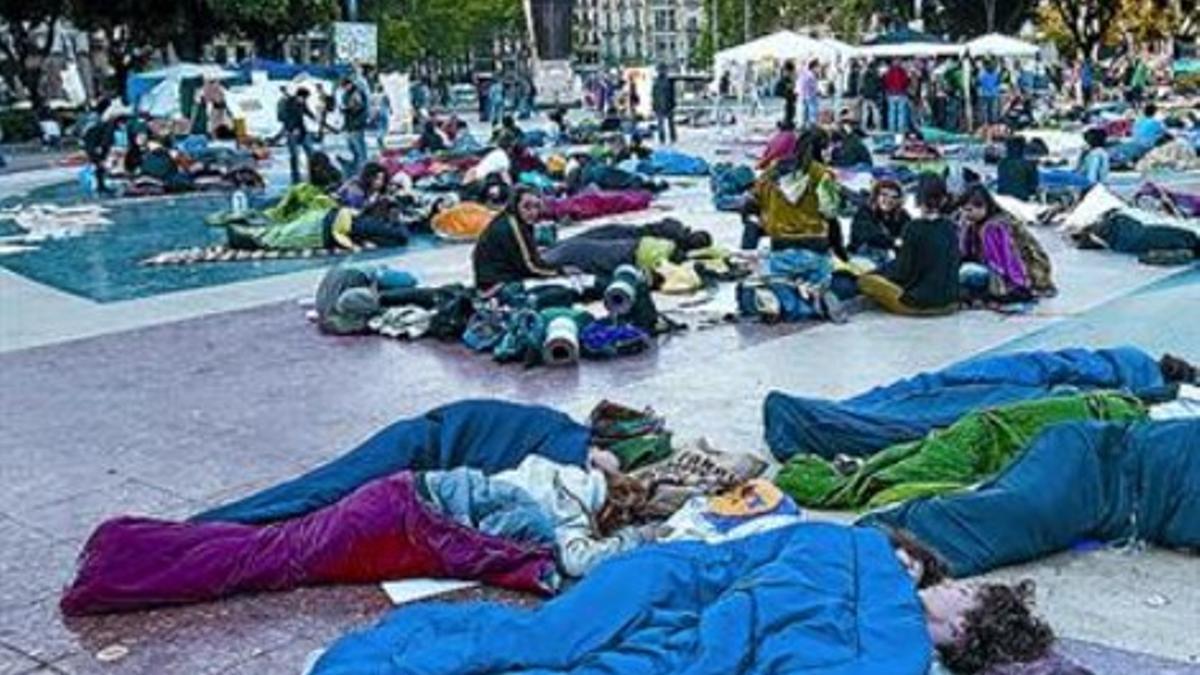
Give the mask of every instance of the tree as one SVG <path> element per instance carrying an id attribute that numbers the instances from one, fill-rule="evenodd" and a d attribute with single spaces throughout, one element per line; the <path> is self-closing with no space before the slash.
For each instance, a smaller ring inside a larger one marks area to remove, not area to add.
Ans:
<path id="1" fill-rule="evenodd" d="M 997 32 L 1012 34 L 1018 32 L 1023 24 L 1034 16 L 1037 3 L 1033 0 L 982 0 L 940 0 L 927 11 L 928 29 L 936 33 L 945 33 L 954 38 L 971 38 L 988 33 Z"/>
<path id="2" fill-rule="evenodd" d="M 526 37 L 524 14 L 520 0 L 371 0 L 363 5 L 363 16 L 379 25 L 381 61 L 398 67 L 422 63 L 429 66 L 489 55 L 495 38 L 504 35 Z"/>
<path id="3" fill-rule="evenodd" d="M 1050 0 L 1043 7 L 1041 18 L 1044 24 L 1050 24 L 1051 32 L 1058 28 L 1065 37 L 1069 50 L 1080 56 L 1095 58 L 1098 54 L 1098 49 L 1107 39 L 1111 39 L 1111 32 L 1114 28 L 1114 22 L 1123 4 L 1123 0 Z"/>
<path id="4" fill-rule="evenodd" d="M 35 111 L 45 103 L 40 87 L 43 61 L 50 55 L 56 40 L 59 20 L 63 18 L 67 9 L 66 0 L 0 0 L 0 55 L 4 56 L 0 64 L 0 73 L 6 85 L 15 92 L 25 91 Z"/>
<path id="5" fill-rule="evenodd" d="M 172 46 L 185 58 L 198 59 L 202 44 L 215 35 L 215 27 L 206 15 L 207 9 L 201 0 L 188 0 L 181 2 L 163 2 L 159 0 L 106 0 L 102 3 L 91 0 L 73 0 L 70 10 L 70 18 L 77 28 L 104 35 L 108 60 L 114 70 L 114 87 L 116 92 L 123 93 L 129 73 L 141 66 L 140 59 L 154 50 Z"/>
<path id="6" fill-rule="evenodd" d="M 206 0 L 208 8 L 217 24 L 254 42 L 258 51 L 271 56 L 281 56 L 284 41 L 289 37 L 336 20 L 340 14 L 337 0 Z"/>

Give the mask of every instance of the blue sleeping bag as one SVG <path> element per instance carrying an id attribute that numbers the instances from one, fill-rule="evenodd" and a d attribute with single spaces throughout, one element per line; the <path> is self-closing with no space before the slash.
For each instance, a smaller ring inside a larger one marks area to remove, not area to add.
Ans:
<path id="1" fill-rule="evenodd" d="M 1096 350 L 1072 349 L 1051 352 L 1038 351 L 976 357 L 935 372 L 923 373 L 842 401 L 791 396 L 774 390 L 764 401 L 765 439 L 771 451 L 782 462 L 797 454 L 808 453 L 831 459 L 838 455 L 869 456 L 891 445 L 924 437 L 932 429 L 948 426 L 967 413 L 979 408 L 1045 397 L 1062 387 L 1079 390 L 1118 389 L 1140 394 L 1163 387 L 1162 373 L 1155 359 L 1135 347 Z"/>
<path id="2" fill-rule="evenodd" d="M 1117 542 L 1134 539 L 1171 548 L 1200 548 L 1200 418 L 1129 423 L 1073 422 L 1052 426 L 1033 439 L 1026 451 L 1002 473 L 974 490 L 915 500 L 864 517 L 863 523 L 907 530 L 941 557 L 955 577 L 980 574 L 995 568 L 1044 557 L 1084 541 Z"/>
<path id="3" fill-rule="evenodd" d="M 391 674 L 594 673 L 648 674 L 817 673 L 824 675 L 922 675 L 930 665 L 932 650 L 921 605 L 912 582 L 900 566 L 886 538 L 877 530 L 816 523 L 796 525 L 720 545 L 686 542 L 649 546 L 606 562 L 565 594 L 534 610 L 491 603 L 425 604 L 397 609 L 374 628 L 341 638 L 317 662 L 313 675 L 378 675 Z"/>
<path id="4" fill-rule="evenodd" d="M 431 470 L 470 467 L 490 474 L 516 467 L 527 455 L 536 454 L 564 464 L 584 465 L 592 432 L 561 412 L 541 406 L 525 405 L 495 400 L 466 400 L 436 408 L 419 417 L 398 421 L 385 428 L 348 453 L 297 478 L 243 499 L 193 516 L 192 521 L 217 521 L 257 524 L 293 518 L 334 503 L 369 481 L 403 470 Z"/>
<path id="5" fill-rule="evenodd" d="M 648 159 L 642 160 L 637 164 L 637 172 L 646 175 L 681 176 L 701 176 L 709 174 L 709 165 L 704 159 L 671 150 L 658 149 L 653 151 Z"/>

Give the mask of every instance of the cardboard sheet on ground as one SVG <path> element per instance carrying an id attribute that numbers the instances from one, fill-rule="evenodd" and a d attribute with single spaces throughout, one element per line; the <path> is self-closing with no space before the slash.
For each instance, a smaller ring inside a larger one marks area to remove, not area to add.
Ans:
<path id="1" fill-rule="evenodd" d="M 405 604 L 448 593 L 480 586 L 480 582 L 450 579 L 415 578 L 382 583 L 383 589 L 393 604 L 398 605 Z"/>

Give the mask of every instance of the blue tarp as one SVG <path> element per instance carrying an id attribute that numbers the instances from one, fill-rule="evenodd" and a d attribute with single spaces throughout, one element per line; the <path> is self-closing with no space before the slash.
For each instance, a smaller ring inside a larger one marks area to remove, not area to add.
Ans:
<path id="1" fill-rule="evenodd" d="M 701 176 L 709 174 L 709 165 L 704 159 L 671 150 L 656 149 L 652 152 L 649 158 L 637 163 L 637 172 L 647 175 L 680 176 Z"/>
<path id="2" fill-rule="evenodd" d="M 547 675 L 551 673 L 693 674 L 818 673 L 825 675 L 924 675 L 930 664 L 932 650 L 920 601 L 885 537 L 876 530 L 815 523 L 796 525 L 721 545 L 686 542 L 649 546 L 608 561 L 565 594 L 533 611 L 494 603 L 430 603 L 397 609 L 374 628 L 341 638 L 317 662 L 313 675 L 516 673 Z"/>
<path id="3" fill-rule="evenodd" d="M 351 68 L 347 65 L 298 64 L 258 58 L 252 58 L 242 62 L 237 69 L 248 74 L 253 71 L 265 71 L 271 80 L 289 80 L 302 73 L 319 79 L 334 80 L 351 73 Z"/>
<path id="4" fill-rule="evenodd" d="M 922 438 L 932 429 L 948 426 L 965 414 L 979 408 L 1045 397 L 1058 388 L 1067 387 L 1081 390 L 1122 389 L 1136 394 L 1163 387 L 1160 369 L 1154 358 L 1134 347 L 1097 350 L 1071 349 L 1054 352 L 1035 351 L 973 358 L 942 370 L 920 374 L 842 401 L 797 397 L 774 391 L 764 401 L 765 437 L 771 452 L 782 462 L 799 453 L 813 453 L 829 460 L 840 454 L 866 457 L 893 444 Z"/>
<path id="5" fill-rule="evenodd" d="M 420 417 L 397 421 L 379 432 L 350 452 L 297 478 L 233 503 L 194 516 L 193 521 L 219 521 L 255 524 L 297 517 L 333 503 L 369 481 L 403 470 L 428 470 L 470 467 L 493 473 L 516 467 L 529 454 L 539 454 L 560 463 L 582 465 L 586 460 L 591 431 L 562 413 L 546 407 L 516 404 L 497 400 L 468 400 L 454 403 L 432 410 Z"/>
<path id="6" fill-rule="evenodd" d="M 1073 422 L 1052 426 L 1033 440 L 1027 450 L 1000 475 L 972 491 L 910 501 L 895 508 L 868 515 L 863 522 L 908 530 L 943 558 L 954 576 L 977 575 L 999 567 L 1040 558 L 1085 541 L 1115 542 L 1132 538 L 1172 548 L 1200 547 L 1200 419 L 1174 421 L 1125 423 Z"/>

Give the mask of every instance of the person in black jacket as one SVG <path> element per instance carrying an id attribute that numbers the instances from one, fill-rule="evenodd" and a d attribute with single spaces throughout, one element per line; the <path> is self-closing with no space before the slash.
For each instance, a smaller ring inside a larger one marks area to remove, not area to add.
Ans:
<path id="1" fill-rule="evenodd" d="M 299 152 L 302 148 L 307 158 L 311 158 L 313 151 L 312 141 L 305 124 L 306 119 L 316 119 L 308 107 L 308 99 L 310 92 L 302 86 L 293 95 L 288 95 L 280 105 L 279 114 L 279 120 L 282 124 L 284 133 L 286 137 L 290 160 L 291 178 L 293 184 L 301 182 L 299 167 Z"/>
<path id="2" fill-rule="evenodd" d="M 668 138 L 671 143 L 675 143 L 677 139 L 674 117 L 676 102 L 675 85 L 669 74 L 666 64 L 660 64 L 652 88 L 652 105 L 657 121 L 659 143 L 666 143 Z"/>
<path id="3" fill-rule="evenodd" d="M 882 179 L 874 183 L 868 203 L 859 208 L 852 221 L 850 239 L 850 252 L 855 255 L 866 257 L 878 263 L 888 260 L 896 250 L 904 229 L 911 219 L 903 206 L 903 190 L 898 182 L 888 179 Z"/>
<path id="4" fill-rule="evenodd" d="M 560 276 L 564 272 L 543 260 L 536 243 L 533 227 L 542 217 L 542 200 L 532 189 L 518 186 L 512 193 L 505 211 L 497 215 L 482 232 L 472 253 L 472 262 L 476 288 L 485 292 L 496 285 L 528 279 Z"/>
<path id="5" fill-rule="evenodd" d="M 858 277 L 859 292 L 873 300 L 888 312 L 905 315 L 939 315 L 955 312 L 959 303 L 959 273 L 960 261 L 958 235 L 955 225 L 940 212 L 948 196 L 945 181 L 942 177 L 934 174 L 923 174 L 918 184 L 918 203 L 922 211 L 921 217 L 908 223 L 902 233 L 899 254 L 895 264 L 883 273 L 872 273 Z"/>
<path id="6" fill-rule="evenodd" d="M 341 106 L 343 117 L 343 127 L 352 156 L 350 162 L 346 165 L 344 173 L 351 175 L 358 173 L 367 162 L 367 150 L 365 133 L 369 118 L 369 104 L 366 93 L 349 76 L 342 78 L 341 85 L 342 97 Z"/>
<path id="7" fill-rule="evenodd" d="M 1013 136 L 1006 140 L 1006 156 L 998 163 L 998 176 L 997 193 L 1010 196 L 1027 201 L 1037 194 L 1039 183 L 1038 165 L 1026 157 L 1026 143 L 1024 138 L 1020 136 Z"/>

